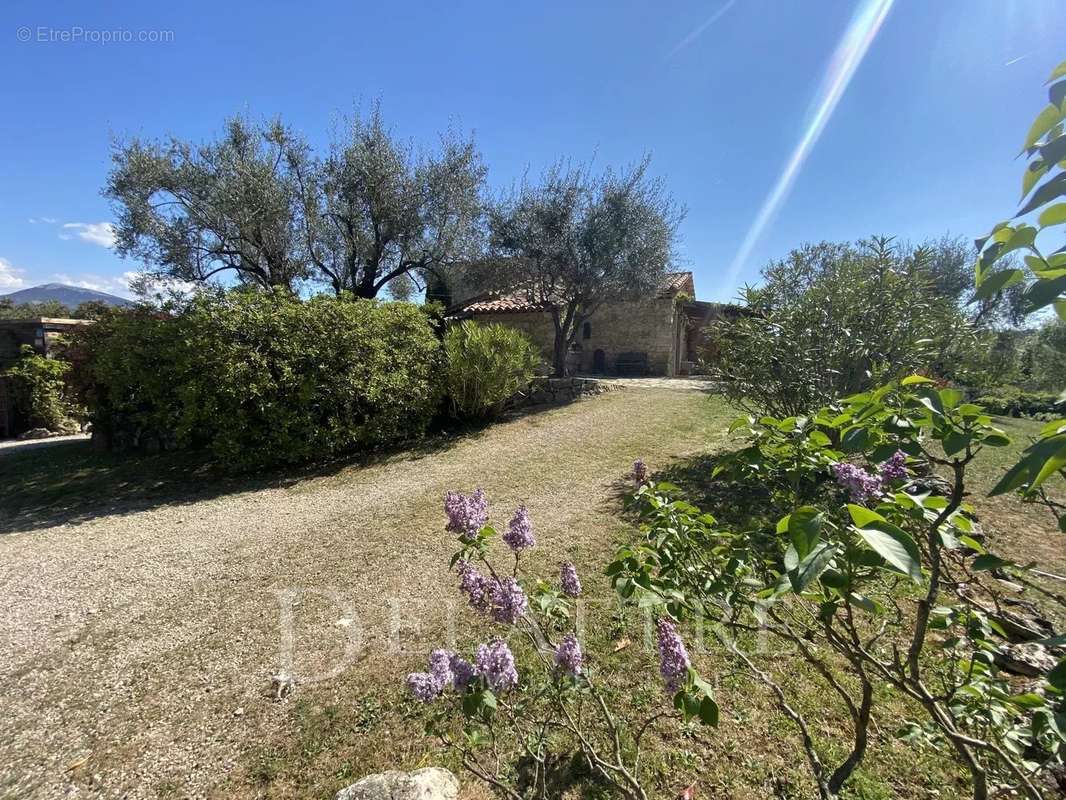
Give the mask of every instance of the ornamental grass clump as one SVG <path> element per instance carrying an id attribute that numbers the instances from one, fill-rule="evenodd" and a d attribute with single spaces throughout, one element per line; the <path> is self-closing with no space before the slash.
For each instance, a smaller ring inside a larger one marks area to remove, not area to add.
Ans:
<path id="1" fill-rule="evenodd" d="M 472 494 L 449 492 L 445 498 L 446 531 L 454 535 L 459 546 L 450 563 L 458 576 L 458 586 L 474 613 L 497 630 L 476 646 L 470 659 L 453 650 L 437 649 L 431 653 L 426 670 L 407 675 L 409 693 L 428 707 L 427 732 L 458 753 L 465 768 L 508 798 L 548 797 L 548 771 L 574 753 L 583 761 L 588 772 L 630 800 L 648 800 L 639 765 L 642 737 L 665 718 L 717 725 L 718 711 L 711 687 L 695 672 L 675 623 L 663 616 L 659 621 L 660 676 L 671 703 L 643 710 L 637 719 L 611 707 L 603 684 L 618 677 L 606 674 L 605 660 L 590 652 L 577 626 L 576 600 L 583 592 L 576 567 L 570 562 L 562 562 L 557 584 L 525 576 L 525 557 L 535 546 L 532 518 L 526 506 L 519 506 L 502 536 L 488 523 L 488 501 L 480 489 Z M 494 539 L 504 540 L 506 570 L 495 557 Z"/>

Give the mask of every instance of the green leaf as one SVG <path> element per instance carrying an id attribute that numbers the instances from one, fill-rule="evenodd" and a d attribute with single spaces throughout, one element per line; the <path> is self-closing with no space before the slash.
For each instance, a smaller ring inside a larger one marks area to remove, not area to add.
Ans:
<path id="1" fill-rule="evenodd" d="M 1066 692 L 1066 659 L 1063 659 L 1047 674 L 1046 679 L 1049 684 L 1060 691 Z"/>
<path id="2" fill-rule="evenodd" d="M 1024 281 L 1026 275 L 1022 269 L 1003 269 L 986 276 L 979 284 L 975 293 L 976 299 L 986 299 L 991 297 L 1006 288 Z"/>
<path id="3" fill-rule="evenodd" d="M 1056 198 L 1066 193 L 1066 173 L 1060 173 L 1040 186 L 1018 212 L 1016 216 L 1023 216 L 1044 205 Z"/>
<path id="4" fill-rule="evenodd" d="M 800 593 L 827 568 L 837 551 L 837 544 L 828 542 L 823 542 L 815 547 L 806 557 L 802 559 L 796 567 L 788 573 L 789 580 L 795 593 Z"/>
<path id="5" fill-rule="evenodd" d="M 856 531 L 870 548 L 883 558 L 890 565 L 916 582 L 921 582 L 921 555 L 916 543 L 905 531 L 887 521 L 877 513 L 849 503 L 848 508 L 856 527 Z"/>
<path id="6" fill-rule="evenodd" d="M 946 455 L 951 456 L 964 450 L 971 442 L 974 437 L 970 434 L 966 434 L 953 430 L 944 436 L 942 443 Z"/>
<path id="7" fill-rule="evenodd" d="M 935 383 L 934 379 L 919 375 L 911 375 L 902 379 L 901 385 L 906 386 L 921 384 Z"/>
<path id="8" fill-rule="evenodd" d="M 849 599 L 852 604 L 872 615 L 878 614 L 883 610 L 880 604 L 866 596 L 861 594 L 853 592 L 849 594 Z"/>
<path id="9" fill-rule="evenodd" d="M 1036 488 L 1066 462 L 1066 434 L 1057 434 L 1037 441 L 1026 450 L 1021 460 L 1008 470 L 989 494 L 993 496 L 1016 490 L 1028 484 L 1029 488 Z"/>
<path id="10" fill-rule="evenodd" d="M 1031 147 L 1060 121 L 1063 116 L 1061 109 L 1054 105 L 1049 103 L 1038 115 L 1033 122 L 1027 135 L 1022 149 L 1025 150 Z"/>
<path id="11" fill-rule="evenodd" d="M 1066 61 L 1063 61 L 1053 70 L 1046 82 L 1048 85 L 1059 78 L 1066 76 Z"/>
<path id="12" fill-rule="evenodd" d="M 809 506 L 805 506 L 798 509 L 788 516 L 787 530 L 792 544 L 801 560 L 805 558 L 818 542 L 824 519 L 823 513 L 819 509 Z"/>
<path id="13" fill-rule="evenodd" d="M 1066 223 L 1066 202 L 1054 204 L 1041 212 L 1038 218 L 1038 224 L 1043 228 Z"/>
<path id="14" fill-rule="evenodd" d="M 1047 164 L 1055 164 L 1062 161 L 1066 156 L 1066 137 L 1062 133 L 1062 126 L 1060 125 L 1040 148 L 1040 159 Z"/>
<path id="15" fill-rule="evenodd" d="M 1030 163 L 1023 175 L 1021 200 L 1024 200 L 1038 180 L 1048 172 L 1048 165 L 1042 161 L 1035 161 Z"/>
<path id="16" fill-rule="evenodd" d="M 856 426 L 848 429 L 843 435 L 841 439 L 841 449 L 847 452 L 856 452 L 864 449 L 868 443 L 870 436 L 869 432 L 866 428 Z"/>
<path id="17" fill-rule="evenodd" d="M 716 727 L 719 721 L 719 708 L 717 703 L 710 697 L 704 697 L 700 703 L 699 710 L 699 718 L 702 723 L 707 726 Z"/>
<path id="18" fill-rule="evenodd" d="M 1009 566 L 1013 566 L 1013 562 L 988 553 L 975 557 L 971 568 L 976 571 L 988 571 Z"/>
<path id="19" fill-rule="evenodd" d="M 848 503 L 847 508 L 855 526 L 859 527 L 863 527 L 874 522 L 886 522 L 885 518 L 876 512 L 863 506 Z"/>
<path id="20" fill-rule="evenodd" d="M 1009 698 L 1010 703 L 1022 708 L 1029 709 L 1039 708 L 1046 705 L 1046 699 L 1041 695 L 1033 692 L 1015 695 Z"/>
<path id="21" fill-rule="evenodd" d="M 1024 296 L 1027 302 L 1027 313 L 1032 313 L 1059 299 L 1060 295 L 1066 292 L 1066 275 L 1050 280 L 1039 280 L 1033 283 L 1026 291 Z"/>

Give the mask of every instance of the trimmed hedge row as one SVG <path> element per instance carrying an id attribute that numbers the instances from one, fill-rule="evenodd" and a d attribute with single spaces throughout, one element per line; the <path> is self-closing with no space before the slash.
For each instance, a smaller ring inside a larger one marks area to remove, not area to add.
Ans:
<path id="1" fill-rule="evenodd" d="M 110 312 L 79 336 L 75 362 L 96 434 L 112 449 L 139 448 L 207 447 L 225 467 L 240 470 L 319 459 L 347 451 L 365 450 L 422 436 L 441 403 L 441 346 L 430 317 L 414 305 L 318 296 L 306 302 L 286 295 L 234 291 L 202 295 L 180 314 L 168 315 L 147 308 Z"/>
<path id="2" fill-rule="evenodd" d="M 1045 392 L 1028 392 L 1012 386 L 1003 386 L 992 390 L 973 401 L 984 407 L 988 412 L 996 415 L 1018 417 L 1022 416 L 1039 417 L 1046 415 L 1061 414 L 1066 405 L 1059 403 L 1057 394 Z"/>

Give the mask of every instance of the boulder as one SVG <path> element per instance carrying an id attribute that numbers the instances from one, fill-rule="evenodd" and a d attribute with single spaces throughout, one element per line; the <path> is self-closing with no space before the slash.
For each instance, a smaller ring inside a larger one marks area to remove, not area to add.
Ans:
<path id="1" fill-rule="evenodd" d="M 25 432 L 17 437 L 20 440 L 33 440 L 49 438 L 54 435 L 53 433 L 46 428 L 35 428 Z"/>
<path id="2" fill-rule="evenodd" d="M 420 769 L 409 773 L 393 771 L 370 775 L 339 791 L 334 800 L 457 800 L 459 788 L 459 782 L 455 775 L 446 769 L 433 767 Z"/>
<path id="3" fill-rule="evenodd" d="M 1045 674 L 1057 665 L 1057 660 L 1044 646 L 1034 643 L 1023 643 L 1002 647 L 994 657 L 995 662 L 1001 669 L 1014 674 L 1029 677 L 1038 677 Z"/>

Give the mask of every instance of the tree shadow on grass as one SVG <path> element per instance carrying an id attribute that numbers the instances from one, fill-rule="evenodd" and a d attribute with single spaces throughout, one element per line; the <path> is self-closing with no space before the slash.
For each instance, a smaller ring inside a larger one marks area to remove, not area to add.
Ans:
<path id="1" fill-rule="evenodd" d="M 237 493 L 291 486 L 305 480 L 331 476 L 350 468 L 368 467 L 401 461 L 411 461 L 447 451 L 459 443 L 484 436 L 493 425 L 493 420 L 466 424 L 448 423 L 436 427 L 423 439 L 390 448 L 342 456 L 313 464 L 276 467 L 252 474 L 227 474 L 205 451 L 178 451 L 153 454 L 96 452 L 89 441 L 63 442 L 45 447 L 9 450 L 0 454 L 0 535 L 31 531 L 59 525 L 77 525 L 101 517 L 126 515 L 163 506 L 189 504 Z M 505 416 L 501 422 L 542 413 L 559 405 L 534 406 Z"/>
<path id="2" fill-rule="evenodd" d="M 723 476 L 714 477 L 714 470 L 730 453 L 715 452 L 700 454 L 684 459 L 651 474 L 649 479 L 654 483 L 669 483 L 678 487 L 680 497 L 703 511 L 712 514 L 721 526 L 736 531 L 763 529 L 769 524 L 776 524 L 776 520 L 783 512 L 776 508 L 769 491 L 757 484 L 730 480 Z M 626 493 L 631 492 L 633 487 L 627 486 Z"/>

